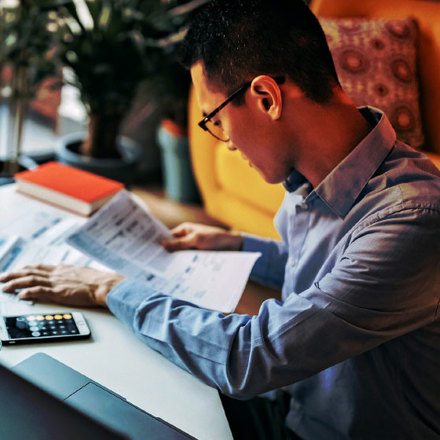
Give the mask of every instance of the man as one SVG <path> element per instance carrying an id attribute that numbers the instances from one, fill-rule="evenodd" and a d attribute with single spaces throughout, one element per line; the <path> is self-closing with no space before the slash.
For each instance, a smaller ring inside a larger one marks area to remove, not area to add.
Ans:
<path id="1" fill-rule="evenodd" d="M 256 316 L 232 314 L 227 316 L 200 308 L 152 290 L 135 281 L 86 269 L 66 267 L 30 267 L 16 273 L 3 275 L 6 292 L 21 288 L 20 297 L 55 301 L 79 305 L 107 305 L 114 314 L 129 324 L 145 343 L 208 384 L 220 390 L 235 438 L 294 438 L 295 434 L 305 439 L 440 439 L 440 173 L 425 156 L 398 141 L 386 116 L 370 108 L 357 109 L 341 89 L 324 36 L 316 19 L 300 0 L 213 0 L 194 20 L 184 43 L 184 61 L 191 69 L 193 83 L 204 118 L 199 125 L 227 143 L 228 149 L 240 151 L 269 183 L 285 182 L 286 195 L 275 221 L 283 241 L 277 242 L 200 225 L 185 224 L 175 229 L 173 240 L 163 244 L 170 250 L 191 248 L 260 250 L 263 254 L 251 274 L 256 279 L 282 289 L 282 302 L 267 299 Z M 261 393 L 283 389 L 271 396 L 255 397 Z M 251 399 L 247 403 L 233 399 Z"/>

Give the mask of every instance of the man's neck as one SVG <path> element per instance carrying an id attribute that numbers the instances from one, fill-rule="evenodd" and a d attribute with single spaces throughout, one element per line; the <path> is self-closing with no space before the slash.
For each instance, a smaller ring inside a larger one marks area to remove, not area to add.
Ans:
<path id="1" fill-rule="evenodd" d="M 310 126 L 315 128 L 310 130 L 303 146 L 303 152 L 299 159 L 296 169 L 307 178 L 313 187 L 317 187 L 336 166 L 365 138 L 371 129 L 370 125 L 353 104 L 345 96 L 341 90 L 341 95 L 336 97 L 332 102 L 323 106 L 318 104 L 309 112 Z"/>

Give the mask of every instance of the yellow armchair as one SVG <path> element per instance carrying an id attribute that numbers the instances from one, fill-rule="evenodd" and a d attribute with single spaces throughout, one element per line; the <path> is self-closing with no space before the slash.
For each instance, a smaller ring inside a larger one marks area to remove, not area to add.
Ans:
<path id="1" fill-rule="evenodd" d="M 273 218 L 283 199 L 285 189 L 280 185 L 271 185 L 265 182 L 260 175 L 243 160 L 239 152 L 230 152 L 226 146 L 198 127 L 197 123 L 202 117 L 193 93 L 191 93 L 189 105 L 189 140 L 193 169 L 203 200 L 206 211 L 213 217 L 235 229 L 267 237 L 279 238 L 273 223 Z M 387 0 L 382 2 L 375 0 L 364 0 L 360 2 L 348 0 L 313 0 L 310 8 L 320 17 L 360 17 L 383 18 L 402 18 L 410 16 L 416 18 L 420 29 L 419 50 L 419 69 L 421 93 L 421 109 L 428 154 L 440 169 L 440 79 L 440 3 L 420 0 Z"/>

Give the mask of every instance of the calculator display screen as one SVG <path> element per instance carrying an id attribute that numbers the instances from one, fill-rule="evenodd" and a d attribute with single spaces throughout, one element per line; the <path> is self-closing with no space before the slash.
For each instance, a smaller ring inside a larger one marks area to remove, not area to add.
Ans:
<path id="1" fill-rule="evenodd" d="M 52 315 L 48 314 L 33 314 L 9 317 L 5 317 L 4 319 L 9 336 L 13 339 L 25 339 L 54 337 L 79 335 L 80 333 L 71 313 L 67 313 L 65 314 L 56 314 Z"/>

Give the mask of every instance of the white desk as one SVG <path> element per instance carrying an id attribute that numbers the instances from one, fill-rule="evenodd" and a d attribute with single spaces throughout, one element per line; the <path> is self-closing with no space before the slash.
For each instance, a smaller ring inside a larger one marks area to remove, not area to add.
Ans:
<path id="1" fill-rule="evenodd" d="M 37 352 L 44 352 L 118 393 L 137 406 L 167 421 L 199 439 L 233 439 L 216 389 L 209 387 L 176 366 L 138 340 L 130 330 L 107 311 L 102 309 L 78 309 L 85 315 L 93 336 L 88 340 L 81 341 L 9 346 L 4 346 L 0 353 L 0 361 L 12 366 Z M 0 187 L 0 229 L 19 213 L 24 212 L 33 206 L 54 212 L 63 212 L 67 216 L 71 215 L 17 193 L 13 185 Z M 35 311 L 43 313 L 76 309 L 71 307 L 43 304 L 35 304 Z"/>

